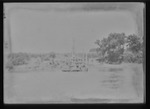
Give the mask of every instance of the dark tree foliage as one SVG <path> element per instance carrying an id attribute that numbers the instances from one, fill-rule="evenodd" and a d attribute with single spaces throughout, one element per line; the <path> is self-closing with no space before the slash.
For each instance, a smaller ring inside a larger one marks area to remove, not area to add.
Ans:
<path id="1" fill-rule="evenodd" d="M 129 50 L 133 52 L 133 53 L 137 53 L 142 50 L 143 46 L 143 42 L 142 44 L 141 39 L 134 34 L 133 35 L 129 35 L 127 39 L 127 42 L 129 46 Z"/>
<path id="2" fill-rule="evenodd" d="M 107 63 L 113 64 L 114 63 L 120 63 L 124 61 L 124 62 L 141 63 L 143 59 L 142 60 L 143 56 L 143 43 L 141 39 L 136 35 L 135 34 L 127 36 L 123 33 L 110 33 L 107 38 L 103 38 L 102 40 L 96 40 L 95 45 L 96 43 L 99 47 L 98 52 L 99 50 L 99 55 L 101 55 L 101 59 L 99 59 L 99 63 L 101 61 L 103 61 Z M 128 47 L 125 48 L 125 43 Z"/>
<path id="3" fill-rule="evenodd" d="M 9 54 L 8 59 L 10 64 L 11 63 L 13 65 L 20 65 L 27 64 L 30 59 L 28 54 L 26 53 L 11 53 L 13 54 Z"/>
<path id="4" fill-rule="evenodd" d="M 123 44 L 124 46 L 126 36 L 125 35 L 124 33 L 111 33 L 107 38 L 103 38 L 100 42 L 100 40 L 97 40 L 95 43 L 100 47 L 99 51 L 100 51 L 102 56 L 105 60 L 107 63 L 118 63 L 118 62 L 120 63 L 122 59 L 122 55 L 124 51 Z"/>

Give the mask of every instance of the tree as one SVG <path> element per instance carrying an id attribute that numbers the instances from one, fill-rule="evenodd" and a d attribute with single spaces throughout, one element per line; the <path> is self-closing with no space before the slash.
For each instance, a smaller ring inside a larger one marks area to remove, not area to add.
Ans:
<path id="1" fill-rule="evenodd" d="M 105 57 L 105 61 L 110 63 L 115 62 L 119 62 L 117 61 L 121 62 L 123 56 L 124 48 L 125 39 L 126 37 L 124 33 L 110 33 L 108 37 L 107 38 L 103 38 L 100 42 L 100 40 L 98 40 L 94 43 L 97 44 L 99 47 L 99 51 L 100 51 L 102 56 L 103 56 L 104 59 Z"/>
<path id="2" fill-rule="evenodd" d="M 141 51 L 143 47 L 143 43 L 140 38 L 141 37 L 136 36 L 138 35 L 132 34 L 134 35 L 129 35 L 127 39 L 127 43 L 129 47 L 128 49 L 134 53 L 135 54 Z"/>
<path id="3" fill-rule="evenodd" d="M 12 53 L 10 54 L 9 54 L 8 58 L 9 62 L 13 65 L 20 65 L 27 64 L 29 60 L 30 59 L 28 54 L 26 53 Z"/>
<path id="4" fill-rule="evenodd" d="M 132 58 L 132 62 L 138 63 L 142 63 L 143 61 L 143 42 L 141 38 L 134 34 L 130 35 L 129 35 L 127 39 L 128 51 L 129 51 L 133 54 Z"/>

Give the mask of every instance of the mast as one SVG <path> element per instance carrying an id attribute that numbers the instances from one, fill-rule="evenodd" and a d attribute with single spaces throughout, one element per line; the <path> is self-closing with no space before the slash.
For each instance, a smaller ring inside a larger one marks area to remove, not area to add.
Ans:
<path id="1" fill-rule="evenodd" d="M 75 53 L 75 41 L 73 37 L 72 42 L 73 40 L 72 47 L 72 63 L 74 63 Z"/>
<path id="2" fill-rule="evenodd" d="M 75 55 L 75 41 L 73 37 L 73 42 L 72 51 L 72 55 Z"/>

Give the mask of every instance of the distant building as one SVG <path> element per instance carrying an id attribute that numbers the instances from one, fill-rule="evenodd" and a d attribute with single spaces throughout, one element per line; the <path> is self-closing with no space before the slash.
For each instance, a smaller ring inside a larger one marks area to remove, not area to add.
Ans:
<path id="1" fill-rule="evenodd" d="M 88 54 L 87 55 L 87 63 L 90 64 L 97 64 L 98 62 L 98 60 L 96 60 L 100 58 L 99 54 L 100 55 L 98 48 L 93 48 L 91 49 L 90 49 Z"/>
<path id="2" fill-rule="evenodd" d="M 97 64 L 98 62 L 97 58 L 98 59 L 99 59 L 99 55 L 95 53 L 88 53 L 87 56 L 87 63 L 90 64 Z"/>

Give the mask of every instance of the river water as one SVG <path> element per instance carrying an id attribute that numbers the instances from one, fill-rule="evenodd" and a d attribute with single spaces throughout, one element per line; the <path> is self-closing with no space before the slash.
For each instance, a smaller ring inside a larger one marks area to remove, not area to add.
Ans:
<path id="1" fill-rule="evenodd" d="M 15 97 L 20 100 L 28 100 L 26 101 L 35 100 L 68 100 L 71 98 L 78 98 L 82 99 L 91 98 L 112 99 L 133 99 L 137 98 L 137 94 L 135 89 L 132 83 L 132 75 L 135 73 L 130 69 L 125 67 L 117 68 L 112 67 L 104 65 L 106 66 L 104 67 L 90 68 L 88 72 L 63 72 L 59 71 L 51 72 L 46 71 L 36 72 L 13 73 L 13 85 L 15 86 L 12 86 L 15 92 Z"/>

